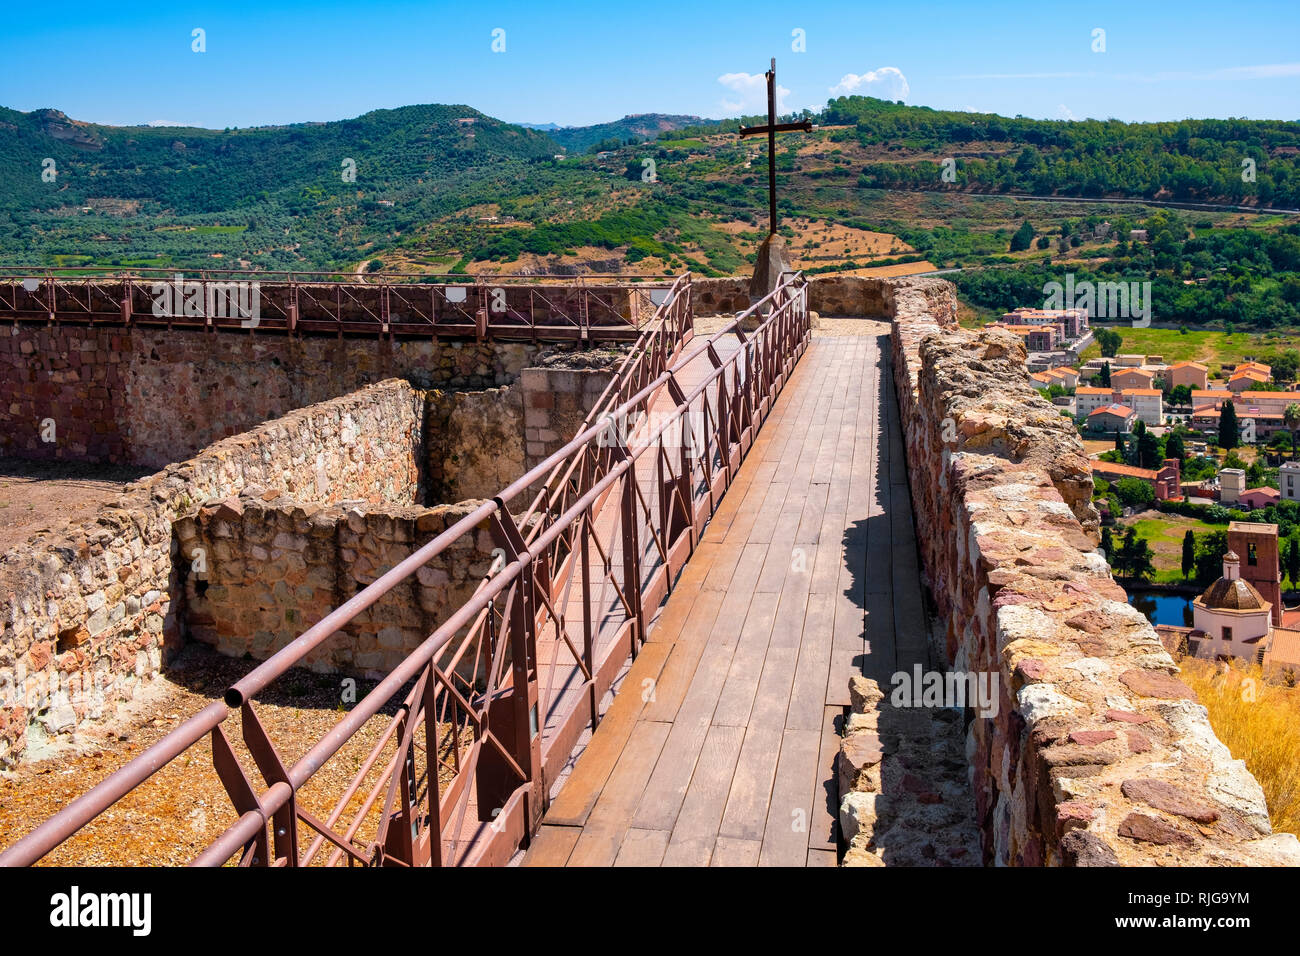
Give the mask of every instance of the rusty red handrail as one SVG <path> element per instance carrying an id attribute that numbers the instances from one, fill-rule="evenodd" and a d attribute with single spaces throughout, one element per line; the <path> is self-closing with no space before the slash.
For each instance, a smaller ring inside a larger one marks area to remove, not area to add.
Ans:
<path id="1" fill-rule="evenodd" d="M 646 316 L 655 313 L 653 297 L 669 277 L 477 275 L 370 273 L 343 278 L 337 274 L 199 269 L 186 275 L 182 270 L 144 269 L 119 272 L 66 269 L 0 269 L 0 319 L 81 324 L 137 325 L 274 332 L 564 340 L 626 339 L 644 326 Z"/>
<path id="2" fill-rule="evenodd" d="M 599 689 L 645 638 L 645 611 L 665 596 L 808 340 L 807 292 L 798 274 L 783 277 L 776 290 L 684 356 L 679 341 L 661 371 L 615 407 L 605 400 L 566 446 L 412 554 L 228 689 L 223 700 L 210 705 L 0 854 L 0 866 L 31 865 L 206 735 L 212 736 L 213 761 L 239 818 L 193 861 L 201 865 L 224 863 L 242 850 L 241 865 L 309 864 L 327 841 L 335 847 L 329 860 L 386 864 L 498 862 L 529 836 L 541 816 L 556 757 L 567 757 L 578 729 L 598 722 Z M 392 588 L 486 520 L 506 553 L 505 566 L 490 572 L 473 595 L 291 767 L 286 767 L 262 729 L 251 702 L 255 695 Z M 296 792 L 411 680 L 416 684 L 326 821 L 296 806 Z M 558 716 L 553 728 L 538 677 L 537 644 L 551 628 L 568 645 L 586 693 L 586 706 Z M 673 335 L 689 327 L 689 277 L 681 277 L 641 344 L 620 370 L 612 396 L 664 359 Z M 672 405 L 659 423 L 638 430 L 630 447 L 606 442 L 607 420 L 641 412 L 666 393 Z M 244 740 L 268 787 L 258 795 L 234 759 L 223 723 L 235 707 L 241 710 Z M 550 479 L 529 509 L 528 540 L 506 505 L 546 476 Z M 344 833 L 335 828 L 376 764 L 386 768 Z M 564 608 L 576 583 L 582 599 L 583 650 L 572 641 Z M 613 604 L 599 621 L 613 638 L 600 648 L 594 572 L 603 595 L 612 584 Z M 687 393 L 678 381 L 678 374 L 703 357 L 713 369 Z M 383 791 L 387 794 L 373 838 L 358 844 L 357 833 Z M 470 785 L 477 785 L 479 825 L 465 827 Z M 438 782 L 446 748 L 455 771 L 445 793 Z M 718 353 L 724 337 L 734 335 L 741 346 L 724 360 Z M 318 834 L 304 854 L 297 845 L 301 825 Z M 470 649 L 474 650 L 472 681 L 457 672 Z M 680 454 L 670 454 L 669 431 L 680 431 Z M 742 326 L 765 312 L 766 316 L 750 334 Z M 703 453 L 691 457 L 685 449 L 699 438 Z M 485 798 L 502 801 L 487 819 Z M 445 723 L 453 730 L 449 749 L 440 729 Z M 461 735 L 471 732 L 474 742 L 462 751 Z M 392 741 L 398 740 L 393 756 L 379 763 Z"/>

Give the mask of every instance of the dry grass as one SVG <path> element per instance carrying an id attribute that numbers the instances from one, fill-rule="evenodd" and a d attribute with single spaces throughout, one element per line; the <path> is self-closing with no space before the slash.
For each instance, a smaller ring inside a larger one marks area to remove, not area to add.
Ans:
<path id="1" fill-rule="evenodd" d="M 1185 682 L 1194 689 L 1207 708 L 1213 729 L 1235 757 L 1242 759 L 1263 788 L 1274 829 L 1300 835 L 1300 689 L 1265 683 L 1260 667 L 1220 669 L 1209 662 L 1185 659 L 1180 664 Z"/>
<path id="2" fill-rule="evenodd" d="M 97 740 L 83 740 L 81 752 L 61 752 L 0 776 L 0 847 L 7 846 L 135 757 L 208 704 L 256 663 L 224 657 L 197 643 L 187 647 L 138 707 L 128 709 L 115 728 L 97 728 Z M 213 767 L 209 736 L 164 767 L 42 860 L 41 865 L 179 866 L 187 864 L 238 818 Z M 255 712 L 287 764 L 292 764 L 344 717 L 339 677 L 294 670 L 257 697 Z M 321 767 L 298 793 L 299 805 L 323 819 L 328 816 L 386 730 L 408 685 Z M 348 804 L 340 830 L 359 814 L 367 792 L 379 781 L 397 746 L 391 738 L 357 794 Z M 242 720 L 237 712 L 224 725 L 243 770 L 259 791 L 267 785 L 241 745 Z M 379 823 L 383 797 L 363 815 L 356 842 L 361 849 Z M 453 775 L 445 765 L 439 771 L 440 790 L 445 790 Z M 304 849 L 316 835 L 304 825 L 299 829 Z M 376 682 L 358 681 L 357 698 L 364 696 Z M 333 852 L 328 846 L 313 862 L 321 865 Z M 450 740 L 449 725 L 441 725 L 444 742 Z"/>

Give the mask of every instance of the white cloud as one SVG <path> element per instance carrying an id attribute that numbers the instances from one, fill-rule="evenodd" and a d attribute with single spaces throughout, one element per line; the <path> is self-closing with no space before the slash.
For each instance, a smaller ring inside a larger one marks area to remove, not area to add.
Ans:
<path id="1" fill-rule="evenodd" d="M 732 114 L 765 114 L 767 109 L 766 78 L 765 74 L 729 73 L 719 77 L 718 82 L 728 89 L 734 96 L 722 99 L 721 105 L 723 109 Z M 786 112 L 785 97 L 789 95 L 790 90 L 778 84 L 776 88 L 778 113 Z"/>
<path id="2" fill-rule="evenodd" d="M 1058 114 L 1058 118 L 1071 121 L 1075 120 L 1076 118 L 1072 111 L 1065 104 L 1059 104 L 1057 108 Z"/>
<path id="3" fill-rule="evenodd" d="M 834 96 L 858 94 L 894 101 L 907 99 L 909 92 L 909 85 L 903 73 L 896 67 L 887 66 L 859 75 L 845 74 L 837 85 L 830 88 L 829 92 Z"/>
<path id="4" fill-rule="evenodd" d="M 1261 79 L 1300 76 L 1300 63 L 1284 63 L 1246 66 L 1221 69 L 1217 73 L 1222 76 Z"/>
<path id="5" fill-rule="evenodd" d="M 175 127 L 190 128 L 195 126 L 195 124 L 166 120 L 153 120 L 145 124 L 150 127 Z"/>

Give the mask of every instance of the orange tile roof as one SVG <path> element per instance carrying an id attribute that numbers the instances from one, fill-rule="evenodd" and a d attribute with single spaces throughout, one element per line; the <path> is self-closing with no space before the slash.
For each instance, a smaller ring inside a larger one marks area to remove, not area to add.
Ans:
<path id="1" fill-rule="evenodd" d="M 1141 396 L 1162 395 L 1161 390 L 1152 388 L 1126 388 L 1121 390 L 1121 395 L 1136 395 Z"/>
<path id="2" fill-rule="evenodd" d="M 1091 460 L 1091 469 L 1094 473 L 1107 474 L 1141 478 L 1148 480 L 1155 480 L 1157 476 L 1157 471 L 1122 464 L 1095 460 Z"/>
<path id="3" fill-rule="evenodd" d="M 1133 410 L 1126 406 L 1112 403 L 1106 406 L 1101 407 L 1090 413 L 1089 418 L 1100 414 L 1107 413 L 1124 417 L 1134 414 Z"/>
<path id="4" fill-rule="evenodd" d="M 1172 369 L 1187 368 L 1185 367 L 1195 368 L 1202 371 L 1208 371 L 1208 366 L 1195 361 L 1180 361 L 1169 367 Z"/>
<path id="5" fill-rule="evenodd" d="M 1076 395 L 1108 395 L 1112 394 L 1113 390 L 1109 388 L 1082 386 L 1076 389 Z"/>
<path id="6" fill-rule="evenodd" d="M 1272 632 L 1272 639 L 1267 655 L 1267 659 L 1270 664 L 1291 665 L 1300 665 L 1300 630 L 1280 627 L 1273 627 Z"/>

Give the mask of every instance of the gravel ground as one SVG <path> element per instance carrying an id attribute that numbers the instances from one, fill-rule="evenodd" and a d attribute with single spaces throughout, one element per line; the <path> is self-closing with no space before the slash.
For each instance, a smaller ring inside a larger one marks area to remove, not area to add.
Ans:
<path id="1" fill-rule="evenodd" d="M 76 747 L 0 775 L 0 846 L 6 846 L 144 751 L 168 732 L 218 697 L 257 662 L 222 657 L 203 645 L 189 645 L 140 700 Z M 41 861 L 45 865 L 184 865 L 238 818 L 213 768 L 209 736 L 169 764 Z M 344 716 L 341 677 L 294 670 L 283 676 L 255 700 L 254 710 L 287 765 L 291 765 Z M 325 819 L 388 725 L 405 690 L 374 717 L 297 793 L 301 807 Z M 262 778 L 243 751 L 240 717 L 235 713 L 222 725 L 255 789 L 263 789 Z M 378 761 L 348 811 L 360 806 L 388 758 Z M 371 833 L 379 811 L 374 808 L 359 835 Z M 310 844 L 311 832 L 305 825 L 300 827 L 300 850 Z M 360 700 L 375 682 L 357 681 L 356 698 Z M 452 777 L 445 769 L 440 774 L 443 789 Z M 323 850 L 316 863 L 329 855 Z"/>

